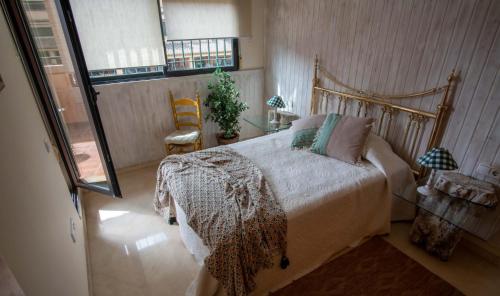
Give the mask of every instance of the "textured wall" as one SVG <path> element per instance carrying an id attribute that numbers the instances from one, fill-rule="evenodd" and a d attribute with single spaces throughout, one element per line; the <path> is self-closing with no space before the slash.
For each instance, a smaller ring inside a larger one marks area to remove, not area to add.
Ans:
<path id="1" fill-rule="evenodd" d="M 440 1 L 418 0 L 356 0 L 342 1 L 320 0 L 303 1 L 299 0 L 269 0 L 268 4 L 266 44 L 266 95 L 279 93 L 288 100 L 290 110 L 304 116 L 309 112 L 313 57 L 316 53 L 320 55 L 322 65 L 336 77 L 354 87 L 389 94 L 413 92 L 445 84 L 447 75 L 454 67 L 460 72 L 460 78 L 453 101 L 453 106 L 442 144 L 451 150 L 463 173 L 472 174 L 478 162 L 500 164 L 500 118 L 499 114 L 500 96 L 500 40 L 499 36 L 500 0 L 444 0 Z M 393 102 L 430 110 L 434 109 L 438 102 L 437 98 Z M 399 119 L 397 124 L 402 125 L 403 121 Z"/>
<path id="2" fill-rule="evenodd" d="M 163 139 L 168 133 L 175 130 L 168 95 L 168 90 L 172 91 L 175 97 L 194 96 L 195 90 L 199 90 L 202 100 L 208 95 L 207 83 L 210 79 L 211 74 L 193 76 L 102 85 L 95 87 L 100 93 L 98 101 L 99 109 L 115 168 L 122 168 L 161 159 L 165 155 Z M 249 104 L 250 109 L 245 111 L 245 115 L 261 114 L 264 102 L 263 93 L 263 69 L 230 72 L 240 91 L 241 99 Z M 205 147 L 210 147 L 216 144 L 215 135 L 218 127 L 211 122 L 203 122 L 203 138 Z M 241 120 L 242 125 L 241 138 L 246 138 L 260 135 L 259 130 Z M 202 108 L 202 113 L 207 114 L 206 110 Z"/>

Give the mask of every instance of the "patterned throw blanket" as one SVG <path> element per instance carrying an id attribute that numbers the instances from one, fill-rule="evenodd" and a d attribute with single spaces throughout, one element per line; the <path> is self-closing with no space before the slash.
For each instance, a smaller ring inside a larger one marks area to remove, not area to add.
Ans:
<path id="1" fill-rule="evenodd" d="M 205 267 L 221 284 L 228 295 L 248 295 L 255 287 L 254 277 L 259 269 L 272 267 L 274 255 L 281 255 L 281 267 L 285 269 L 289 262 L 286 256 L 286 241 L 287 223 L 286 216 L 271 190 L 261 171 L 249 160 L 228 147 L 217 147 L 183 155 L 172 155 L 163 160 L 158 170 L 154 207 L 156 211 L 164 216 L 168 214 L 170 218 L 175 216 L 174 199 L 186 214 L 187 222 L 209 249 L 209 254 L 205 259 Z"/>

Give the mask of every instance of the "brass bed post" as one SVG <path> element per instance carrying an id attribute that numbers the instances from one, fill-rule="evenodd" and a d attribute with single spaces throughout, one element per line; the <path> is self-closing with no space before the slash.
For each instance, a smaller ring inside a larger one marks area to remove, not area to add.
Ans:
<path id="1" fill-rule="evenodd" d="M 444 118 L 444 116 L 448 108 L 447 104 L 448 102 L 448 98 L 450 94 L 450 90 L 453 82 L 456 78 L 455 73 L 455 69 L 453 69 L 451 73 L 447 79 L 448 83 L 445 87 L 445 91 L 440 102 L 437 107 L 437 114 L 434 123 L 430 139 L 427 146 L 427 150 L 432 148 L 438 144 L 440 132 Z"/>
<path id="2" fill-rule="evenodd" d="M 445 90 L 441 100 L 437 107 L 436 117 L 433 126 L 431 134 L 426 150 L 427 151 L 436 146 L 440 141 L 439 136 L 441 135 L 441 131 L 446 112 L 448 109 L 447 102 L 448 104 L 448 99 L 450 95 L 450 91 L 452 84 L 456 78 L 455 70 L 454 68 L 447 78 L 448 83 L 445 87 Z M 425 169 L 422 165 L 419 170 L 419 176 L 422 177 L 425 173 Z"/>
<path id="3" fill-rule="evenodd" d="M 386 126 L 384 139 L 386 139 L 387 140 L 391 126 L 393 117 L 393 111 L 395 111 L 391 108 L 388 108 L 387 114 L 389 115 L 389 118 L 387 126 Z"/>
<path id="4" fill-rule="evenodd" d="M 312 82 L 312 89 L 311 104 L 310 115 L 316 114 L 317 112 L 317 100 L 315 94 L 316 87 L 320 86 L 319 85 L 318 70 L 319 72 L 319 60 L 318 55 L 315 55 L 314 64 L 314 74 Z"/>
<path id="5" fill-rule="evenodd" d="M 358 101 L 357 118 L 358 117 L 360 117 L 361 109 L 363 104 L 362 101 Z"/>

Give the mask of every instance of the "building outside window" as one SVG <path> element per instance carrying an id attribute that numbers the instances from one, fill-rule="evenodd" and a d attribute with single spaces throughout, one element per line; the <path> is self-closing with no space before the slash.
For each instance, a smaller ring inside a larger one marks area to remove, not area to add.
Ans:
<path id="1" fill-rule="evenodd" d="M 213 69 L 218 67 L 225 68 L 233 68 L 236 63 L 234 58 L 238 56 L 235 50 L 237 39 L 229 38 L 218 38 L 215 39 L 174 40 L 166 41 L 167 72 L 170 72 L 196 70 L 205 69 Z"/>
<path id="2" fill-rule="evenodd" d="M 44 0 L 24 0 L 22 3 L 26 11 L 29 12 L 34 21 L 30 23 L 30 29 L 34 37 L 38 47 L 39 56 L 41 61 L 44 66 L 55 66 L 62 65 L 62 58 L 55 39 L 53 29 L 50 23 Z"/>

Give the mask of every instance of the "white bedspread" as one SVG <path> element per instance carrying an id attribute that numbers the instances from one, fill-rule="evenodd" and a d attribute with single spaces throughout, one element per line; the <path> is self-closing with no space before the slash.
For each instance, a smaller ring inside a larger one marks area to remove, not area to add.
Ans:
<path id="1" fill-rule="evenodd" d="M 367 160 L 356 166 L 304 150 L 290 150 L 291 132 L 285 131 L 278 133 L 230 145 L 238 152 L 254 161 L 263 173 L 287 215 L 288 221 L 288 256 L 291 265 L 285 270 L 279 268 L 278 257 L 274 268 L 259 271 L 256 277 L 257 288 L 253 294 L 260 295 L 276 290 L 318 267 L 346 248 L 353 247 L 366 237 L 388 233 L 390 229 L 392 190 L 409 193 L 414 192 L 415 186 L 411 171 L 406 163 L 394 154 L 382 139 L 370 136 L 364 154 Z M 224 295 L 216 280 L 203 268 L 203 260 L 208 251 L 199 238 L 187 224 L 181 208 L 176 206 L 178 221 L 182 238 L 187 248 L 195 257 L 200 266 L 200 270 L 187 292 L 186 295 Z M 406 214 L 414 215 L 410 207 Z"/>

